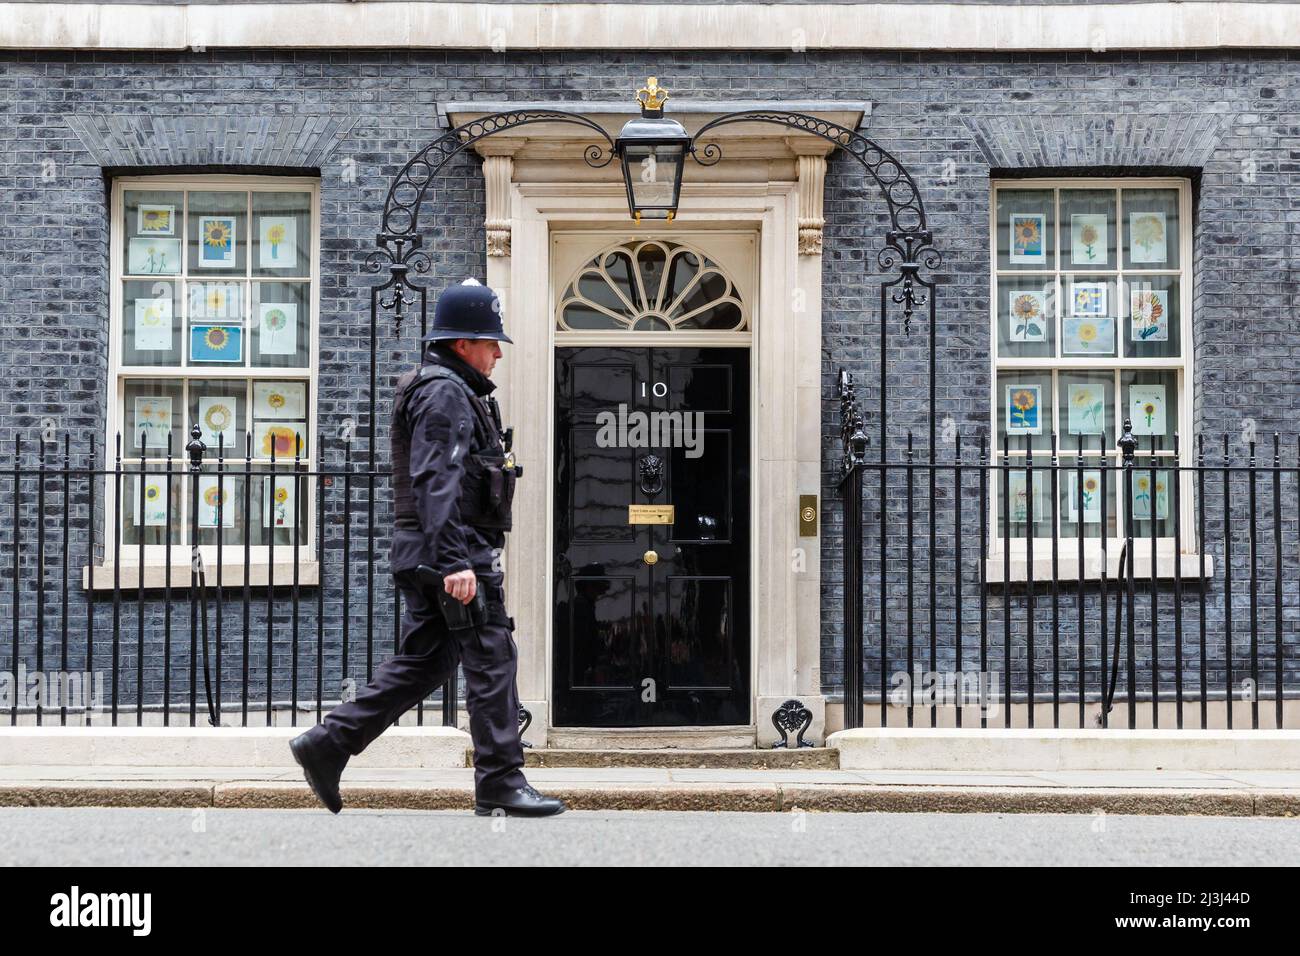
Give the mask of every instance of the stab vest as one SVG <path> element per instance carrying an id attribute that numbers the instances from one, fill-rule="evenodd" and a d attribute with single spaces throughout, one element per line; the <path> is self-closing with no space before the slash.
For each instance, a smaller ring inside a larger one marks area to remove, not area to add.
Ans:
<path id="1" fill-rule="evenodd" d="M 468 399 L 476 419 L 471 447 L 464 459 L 464 471 L 458 503 L 461 520 L 474 528 L 497 531 L 509 531 L 511 527 L 511 509 L 517 476 L 512 456 L 505 454 L 500 421 L 485 402 L 455 370 L 436 364 L 427 364 L 405 374 L 398 380 L 393 414 L 392 453 L 396 527 L 405 530 L 420 530 L 420 524 L 412 493 L 409 459 L 412 428 L 406 413 L 410 401 L 416 390 L 439 378 L 449 379 L 460 387 Z"/>

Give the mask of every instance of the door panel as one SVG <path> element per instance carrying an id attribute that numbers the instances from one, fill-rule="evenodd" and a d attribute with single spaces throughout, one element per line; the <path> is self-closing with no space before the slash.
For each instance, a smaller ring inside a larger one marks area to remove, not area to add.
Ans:
<path id="1" fill-rule="evenodd" d="M 556 352 L 554 678 L 556 726 L 699 726 L 749 723 L 750 574 L 749 353 L 745 348 L 558 348 Z M 640 524 L 630 522 L 629 505 L 672 505 L 672 523 Z"/>

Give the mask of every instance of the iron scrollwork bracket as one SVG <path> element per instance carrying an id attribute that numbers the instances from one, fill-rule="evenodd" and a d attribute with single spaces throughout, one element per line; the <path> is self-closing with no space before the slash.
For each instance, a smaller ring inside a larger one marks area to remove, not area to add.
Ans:
<path id="1" fill-rule="evenodd" d="M 880 189 L 889 211 L 891 229 L 886 235 L 886 244 L 877 256 L 880 264 L 886 271 L 897 267 L 900 276 L 886 285 L 899 287 L 892 292 L 893 301 L 904 306 L 904 334 L 910 334 L 912 320 L 917 308 L 928 303 L 930 294 L 918 287 L 933 285 L 918 274 L 922 268 L 932 271 L 940 267 L 941 255 L 934 246 L 921 196 L 914 180 L 899 161 L 876 143 L 853 130 L 809 114 L 776 110 L 759 109 L 726 114 L 707 123 L 696 132 L 689 152 L 698 164 L 711 167 L 721 159 L 722 151 L 716 141 L 698 145 L 706 134 L 723 125 L 748 122 L 774 123 L 795 131 L 820 137 L 841 148 L 860 163 Z"/>
<path id="2" fill-rule="evenodd" d="M 890 284 L 896 286 L 891 295 L 892 302 L 903 305 L 905 335 L 910 334 L 912 319 L 918 307 L 929 304 L 931 292 L 923 291 L 935 287 L 919 275 L 922 268 L 932 271 L 940 266 L 941 256 L 933 244 L 933 234 L 927 229 L 910 230 L 893 230 L 886 234 L 886 245 L 877 257 L 882 268 L 889 269 L 897 267 L 900 276 Z"/>
<path id="3" fill-rule="evenodd" d="M 394 312 L 396 334 L 400 335 L 404 309 L 417 302 L 405 292 L 423 288 L 410 280 L 409 273 L 427 274 L 431 266 L 429 256 L 423 248 L 419 225 L 420 210 L 433 181 L 454 158 L 477 142 L 492 135 L 533 123 L 552 122 L 575 124 L 587 128 L 605 142 L 589 144 L 584 151 L 584 159 L 592 168 L 601 168 L 609 164 L 615 154 L 614 142 L 603 128 L 589 117 L 561 110 L 521 109 L 496 113 L 476 119 L 448 131 L 419 151 L 394 178 L 385 201 L 381 231 L 377 234 L 376 249 L 367 256 L 364 267 L 368 272 L 379 273 L 387 265 L 392 277 L 375 291 L 393 290 L 389 297 L 377 299 L 377 304 L 385 310 Z"/>
<path id="4" fill-rule="evenodd" d="M 799 700 L 792 698 L 782 703 L 772 715 L 772 722 L 782 739 L 773 744 L 773 749 L 789 748 L 789 733 L 797 731 L 796 748 L 813 747 L 814 743 L 804 740 L 804 735 L 812 724 L 814 713 Z"/>
<path id="5" fill-rule="evenodd" d="M 841 367 L 837 380 L 837 395 L 840 401 L 840 411 L 841 415 L 840 432 L 843 454 L 841 464 L 841 476 L 846 476 L 866 463 L 866 450 L 870 443 L 870 438 L 866 435 L 864 417 L 859 409 L 854 385 L 851 373 Z"/>
<path id="6" fill-rule="evenodd" d="M 532 714 L 525 708 L 521 705 L 518 712 L 519 730 L 522 746 L 530 749 L 533 745 L 529 742 L 522 739 L 524 734 L 532 723 Z"/>

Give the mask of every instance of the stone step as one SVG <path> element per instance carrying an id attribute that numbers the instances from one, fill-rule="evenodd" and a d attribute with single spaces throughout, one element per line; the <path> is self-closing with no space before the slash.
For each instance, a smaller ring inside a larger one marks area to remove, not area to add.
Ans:
<path id="1" fill-rule="evenodd" d="M 831 748 L 694 750 L 686 749 L 627 749 L 617 750 L 545 749 L 525 748 L 525 766 L 532 767 L 637 767 L 703 769 L 839 769 L 839 751 Z"/>

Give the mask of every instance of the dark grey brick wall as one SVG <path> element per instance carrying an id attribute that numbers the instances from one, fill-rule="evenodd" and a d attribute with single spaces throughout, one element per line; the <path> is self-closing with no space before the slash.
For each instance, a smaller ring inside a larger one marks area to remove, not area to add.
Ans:
<path id="1" fill-rule="evenodd" d="M 108 295 L 106 169 L 142 174 L 151 166 L 320 171 L 322 186 L 321 382 L 318 423 L 324 437 L 349 417 L 363 423 L 368 383 L 369 276 L 364 271 L 389 181 L 405 160 L 435 135 L 439 102 L 479 98 L 601 100 L 624 95 L 654 73 L 680 98 L 870 99 L 874 106 L 867 134 L 902 160 L 920 184 L 940 250 L 937 411 L 971 441 L 989 418 L 987 216 L 990 170 L 1146 173 L 1182 170 L 1197 177 L 1195 324 L 1196 427 L 1216 436 L 1230 431 L 1239 453 L 1243 419 L 1293 436 L 1300 391 L 1292 381 L 1300 340 L 1290 305 L 1297 215 L 1290 200 L 1296 169 L 1297 61 L 1283 53 L 992 55 L 709 53 L 245 53 L 0 54 L 0 359 L 9 380 L 0 400 L 0 447 L 8 449 L 47 417 L 73 433 L 76 453 L 84 457 L 86 433 L 103 429 Z M 886 222 L 879 196 L 853 161 L 839 155 L 828 171 L 824 268 L 825 495 L 823 545 L 823 684 L 831 692 L 842 684 L 840 601 L 841 531 L 832 469 L 839 452 L 832 376 L 844 364 L 870 384 L 878 378 L 878 251 Z M 473 158 L 461 158 L 430 197 L 434 285 L 483 270 L 482 181 Z M 890 335 L 891 394 L 903 397 L 889 423 L 893 449 L 915 428 L 925 453 L 927 329 L 918 321 L 910 337 Z M 335 577 L 326 584 L 326 693 L 339 677 L 342 624 L 337 556 L 342 534 L 334 500 L 326 543 Z M 354 523 L 349 672 L 366 660 L 365 531 Z M 34 660 L 34 557 L 24 551 L 17 638 L 22 659 Z M 150 696 L 162 691 L 160 601 L 148 598 L 144 678 Z M 375 660 L 391 646 L 393 623 L 380 534 L 376 573 Z M 412 354 L 410 331 L 400 340 L 384 327 L 379 348 L 381 392 Z M 266 608 L 254 602 L 249 665 L 255 692 L 264 694 Z M 1222 578 L 1207 590 L 1211 662 L 1222 671 Z M 12 535 L 1 535 L 0 620 L 12 616 Z M 891 583 L 890 670 L 897 664 L 907 597 Z M 952 585 L 940 587 L 940 661 L 952 660 Z M 928 647 L 924 548 L 918 547 L 917 647 Z M 97 661 L 109 660 L 111 607 L 101 598 L 95 605 Z M 226 620 L 226 685 L 241 671 L 239 622 Z M 905 556 L 898 501 L 889 507 L 891 560 Z M 289 617 L 277 610 L 273 658 L 288 659 Z M 188 680 L 189 637 L 172 650 L 173 682 Z M 123 695 L 134 695 L 134 637 L 123 651 Z M 868 556 L 878 555 L 878 510 L 868 499 Z M 300 688 L 315 686 L 314 648 L 299 669 Z M 299 622 L 304 635 L 316 632 L 312 591 Z M 1212 543 L 1222 522 L 1222 504 L 1210 487 Z M 951 547 L 935 555 L 943 581 L 953 580 Z M 1288 588 L 1288 640 L 1295 651 L 1295 587 Z M 967 580 L 967 660 L 977 595 Z M 951 490 L 935 499 L 940 527 L 950 516 Z M 69 558 L 77 570 L 86 560 L 84 540 L 76 537 Z M 869 635 L 876 634 L 877 592 L 868 588 Z M 378 447 L 386 447 L 387 404 L 380 401 Z M 71 617 L 85 620 L 84 596 L 74 589 Z M 868 640 L 868 673 L 878 672 L 878 644 Z M 990 623 L 990 653 L 1000 661 L 999 628 Z M 123 632 L 134 635 L 134 606 L 123 609 Z M 13 643 L 0 638 L 0 668 L 8 666 Z M 33 541 L 35 517 L 23 512 L 24 541 Z M 875 433 L 875 395 L 863 390 Z M 331 463 L 343 454 L 337 439 L 326 450 Z M 381 500 L 376 525 L 386 529 L 389 515 Z M 1040 604 L 1040 640 L 1051 616 Z M 1095 609 L 1087 638 L 1095 656 Z M 1063 657 L 1075 654 L 1067 625 Z M 273 695 L 289 696 L 287 676 Z M 1293 557 L 1295 521 L 1286 527 Z"/>

